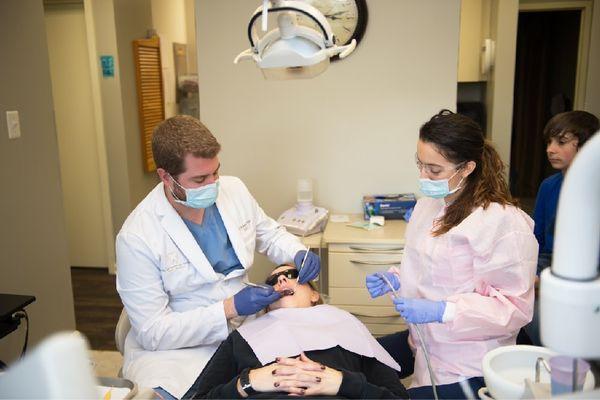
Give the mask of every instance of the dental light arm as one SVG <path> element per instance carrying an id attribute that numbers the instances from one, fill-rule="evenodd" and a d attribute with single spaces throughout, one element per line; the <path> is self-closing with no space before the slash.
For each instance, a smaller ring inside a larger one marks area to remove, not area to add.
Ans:
<path id="1" fill-rule="evenodd" d="M 600 273 L 598 267 L 600 247 L 600 134 L 596 133 L 580 151 L 567 172 L 560 195 L 555 233 L 554 252 L 552 267 L 544 270 L 541 276 L 540 303 L 541 329 L 541 338 L 544 345 L 562 354 L 591 359 L 600 359 Z"/>

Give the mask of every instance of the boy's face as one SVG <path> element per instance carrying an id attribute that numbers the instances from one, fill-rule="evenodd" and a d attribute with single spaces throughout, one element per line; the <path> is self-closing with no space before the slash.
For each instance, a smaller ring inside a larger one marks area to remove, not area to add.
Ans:
<path id="1" fill-rule="evenodd" d="M 565 172 L 573 161 L 578 149 L 578 138 L 571 133 L 564 133 L 553 137 L 548 141 L 546 150 L 549 161 L 553 168 Z"/>

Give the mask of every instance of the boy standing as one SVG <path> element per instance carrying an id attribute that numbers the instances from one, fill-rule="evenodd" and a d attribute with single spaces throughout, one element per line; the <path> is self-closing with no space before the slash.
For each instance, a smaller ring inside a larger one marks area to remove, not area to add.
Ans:
<path id="1" fill-rule="evenodd" d="M 553 168 L 561 171 L 547 178 L 541 183 L 536 200 L 534 215 L 535 226 L 534 232 L 539 244 L 538 274 L 551 264 L 556 216 L 559 195 L 565 174 L 572 162 L 578 151 L 585 143 L 599 128 L 599 119 L 586 111 L 570 111 L 554 115 L 545 127 L 543 134 L 547 144 L 546 150 L 549 161 Z"/>
<path id="2" fill-rule="evenodd" d="M 559 172 L 547 178 L 541 183 L 536 200 L 533 218 L 535 223 L 534 233 L 539 244 L 539 250 L 537 272 L 538 277 L 543 269 L 550 266 L 552 261 L 554 234 L 559 196 L 565 174 L 579 150 L 599 129 L 599 119 L 592 114 L 584 111 L 571 111 L 554 115 L 546 125 L 543 132 L 547 145 L 546 150 L 549 161 L 553 168 L 559 170 Z M 539 304 L 536 297 L 533 319 L 528 325 L 524 327 L 533 345 L 541 346 L 539 327 Z"/>

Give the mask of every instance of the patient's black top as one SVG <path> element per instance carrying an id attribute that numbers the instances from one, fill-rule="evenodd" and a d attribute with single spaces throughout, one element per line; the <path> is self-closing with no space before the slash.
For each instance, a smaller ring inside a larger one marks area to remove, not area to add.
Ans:
<path id="1" fill-rule="evenodd" d="M 342 372 L 343 378 L 338 395 L 331 398 L 391 399 L 396 398 L 408 399 L 408 393 L 399 380 L 397 372 L 374 358 L 365 357 L 336 346 L 328 349 L 304 352 L 310 359 Z M 184 396 L 184 399 L 196 398 L 227 399 L 241 398 L 236 387 L 238 376 L 246 368 L 261 368 L 261 364 L 247 342 L 238 332 L 234 330 L 220 346 L 196 381 Z M 266 392 L 254 394 L 251 398 L 291 398 L 286 392 Z"/>

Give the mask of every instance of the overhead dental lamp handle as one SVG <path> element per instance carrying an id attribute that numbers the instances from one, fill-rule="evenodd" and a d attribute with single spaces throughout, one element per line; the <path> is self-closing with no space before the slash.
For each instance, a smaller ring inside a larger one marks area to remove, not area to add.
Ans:
<path id="1" fill-rule="evenodd" d="M 327 49 L 328 55 L 330 58 L 334 56 L 338 55 L 340 59 L 342 59 L 346 57 L 353 52 L 356 47 L 356 40 L 354 39 L 353 38 L 350 44 L 343 46 L 336 46 L 332 48 Z"/>
<path id="2" fill-rule="evenodd" d="M 253 55 L 254 53 L 252 49 L 247 49 L 236 56 L 234 60 L 234 64 L 236 64 L 240 61 L 242 61 L 248 59 L 253 59 Z"/>
<path id="3" fill-rule="evenodd" d="M 269 4 L 269 0 L 263 0 L 262 11 L 262 31 L 266 33 L 268 26 L 268 14 Z"/>
<path id="4" fill-rule="evenodd" d="M 357 44 L 356 39 L 352 39 L 351 43 L 347 44 L 349 45 L 342 46 L 339 48 L 343 49 L 339 54 L 339 58 L 342 59 L 344 58 L 353 52 L 356 47 Z"/>

